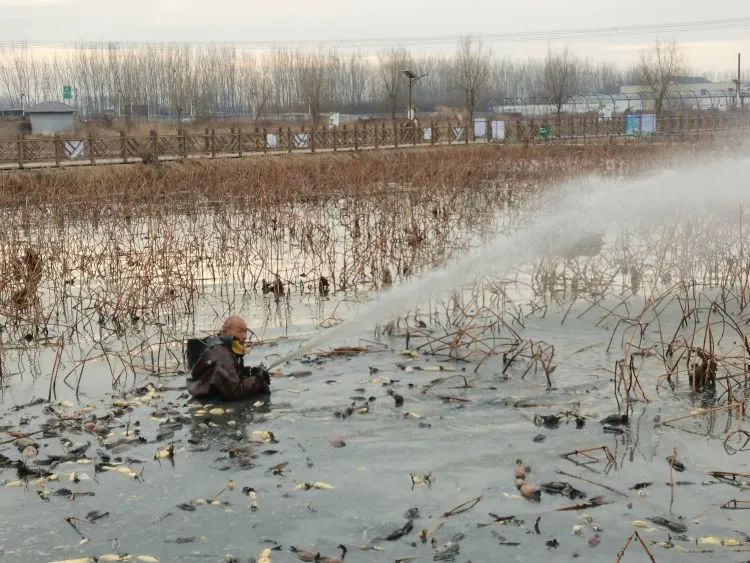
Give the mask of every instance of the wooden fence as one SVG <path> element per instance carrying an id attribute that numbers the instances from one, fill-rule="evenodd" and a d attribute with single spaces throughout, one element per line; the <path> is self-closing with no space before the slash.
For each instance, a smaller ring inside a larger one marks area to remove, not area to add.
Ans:
<path id="1" fill-rule="evenodd" d="M 710 113 L 696 113 L 649 120 L 648 128 L 637 118 L 627 116 L 604 119 L 593 116 L 563 116 L 559 121 L 554 117 L 546 121 L 533 119 L 493 120 L 475 123 L 472 131 L 463 124 L 445 124 L 414 127 L 396 123 L 311 130 L 285 128 L 244 130 L 239 128 L 221 132 L 206 129 L 204 133 L 183 132 L 163 136 L 153 131 L 147 136 L 129 136 L 124 133 L 114 137 L 76 136 L 57 136 L 45 138 L 26 138 L 22 136 L 11 140 L 0 140 L 0 168 L 49 167 L 82 164 L 110 164 L 206 158 L 242 157 L 253 154 L 353 150 L 481 143 L 585 143 L 678 142 L 712 140 L 723 134 L 728 137 L 744 136 L 750 126 L 750 119 L 744 114 Z"/>

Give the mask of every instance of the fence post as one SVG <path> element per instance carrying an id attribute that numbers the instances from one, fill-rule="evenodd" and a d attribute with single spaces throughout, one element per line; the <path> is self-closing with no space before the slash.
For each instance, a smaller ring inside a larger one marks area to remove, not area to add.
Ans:
<path id="1" fill-rule="evenodd" d="M 213 160 L 216 156 L 216 138 L 215 129 L 211 128 L 210 131 L 210 147 L 211 157 Z"/>
<path id="2" fill-rule="evenodd" d="M 91 165 L 95 165 L 95 150 L 93 133 L 89 132 L 87 139 L 88 147 L 88 152 L 90 163 Z"/>
<path id="3" fill-rule="evenodd" d="M 150 130 L 151 144 L 151 160 L 153 164 L 157 163 L 159 158 L 158 145 L 158 134 L 156 130 Z"/>
<path id="4" fill-rule="evenodd" d="M 368 142 L 367 133 L 367 124 L 363 122 L 362 129 L 362 145 L 366 146 L 370 146 L 370 143 Z"/>
<path id="5" fill-rule="evenodd" d="M 237 127 L 237 139 L 238 157 L 241 158 L 243 157 L 242 142 L 242 136 L 241 127 Z"/>
<path id="6" fill-rule="evenodd" d="M 318 129 L 314 126 L 310 133 L 310 140 L 309 144 L 311 152 L 311 153 L 315 153 L 316 149 L 315 142 L 315 135 Z"/>
<path id="7" fill-rule="evenodd" d="M 696 141 L 697 143 L 700 139 L 700 135 L 702 124 L 701 116 L 699 110 L 696 115 Z"/>
<path id="8" fill-rule="evenodd" d="M 283 136 L 283 132 L 282 127 L 278 127 L 277 136 L 276 150 L 280 150 L 283 146 L 282 141 Z"/>
<path id="9" fill-rule="evenodd" d="M 467 146 L 469 143 L 469 129 L 471 126 L 472 130 L 472 138 L 473 136 L 473 121 L 472 119 L 472 123 L 464 127 L 465 143 Z"/>
<path id="10" fill-rule="evenodd" d="M 375 124 L 374 127 L 374 145 L 375 149 L 379 149 L 379 128 L 377 124 Z"/>
<path id="11" fill-rule="evenodd" d="M 183 128 L 181 132 L 182 152 L 183 160 L 187 161 L 188 157 L 188 148 L 187 143 L 188 135 L 184 129 Z"/>
<path id="12" fill-rule="evenodd" d="M 338 126 L 334 125 L 331 130 L 332 140 L 333 149 L 334 153 L 338 152 Z"/>
<path id="13" fill-rule="evenodd" d="M 453 131 L 452 127 L 451 122 L 449 119 L 447 122 L 447 126 L 448 136 L 447 134 L 448 140 L 448 146 L 452 145 L 452 135 Z"/>
<path id="14" fill-rule="evenodd" d="M 292 133 L 290 127 L 287 128 L 288 146 L 288 151 L 290 154 L 293 150 L 294 146 Z"/>
<path id="15" fill-rule="evenodd" d="M 357 124 L 354 124 L 354 128 L 353 132 L 354 138 L 353 140 L 354 144 L 354 150 L 357 151 L 359 150 L 358 128 Z"/>
<path id="16" fill-rule="evenodd" d="M 59 133 L 55 133 L 54 138 L 54 148 L 55 164 L 56 168 L 60 166 L 60 137 Z"/>
<path id="17" fill-rule="evenodd" d="M 398 148 L 398 131 L 399 133 L 395 119 L 393 122 L 394 138 L 394 148 Z"/>
<path id="18" fill-rule="evenodd" d="M 684 127 L 684 118 L 683 114 L 680 114 L 679 122 L 680 138 L 680 142 L 683 142 L 685 137 L 684 132 L 685 134 Z"/>
<path id="19" fill-rule="evenodd" d="M 430 124 L 430 129 L 431 133 L 430 138 L 430 144 L 433 148 L 435 146 L 436 134 L 435 122 L 433 119 Z"/>
<path id="20" fill-rule="evenodd" d="M 572 114 L 570 114 L 569 117 L 569 129 L 570 133 L 569 136 L 572 142 L 573 138 L 574 139 L 575 134 L 574 127 L 575 129 L 575 124 L 574 119 Z"/>
<path id="21" fill-rule="evenodd" d="M 587 139 L 587 125 L 588 117 L 584 115 L 583 122 L 583 144 L 586 145 Z"/>
<path id="22" fill-rule="evenodd" d="M 262 151 L 264 154 L 268 152 L 268 147 L 267 128 L 266 130 L 265 126 L 262 130 L 262 143 L 263 141 Z"/>
<path id="23" fill-rule="evenodd" d="M 24 140 L 24 136 L 22 135 L 18 135 L 17 142 L 18 161 L 19 165 L 19 170 L 24 168 L 25 153 Z"/>
<path id="24" fill-rule="evenodd" d="M 126 135 L 124 131 L 120 131 L 119 135 L 120 139 L 120 153 L 123 163 L 127 164 L 128 160 L 127 139 Z"/>
<path id="25" fill-rule="evenodd" d="M 208 154 L 211 150 L 210 131 L 207 127 L 204 132 L 204 152 Z"/>

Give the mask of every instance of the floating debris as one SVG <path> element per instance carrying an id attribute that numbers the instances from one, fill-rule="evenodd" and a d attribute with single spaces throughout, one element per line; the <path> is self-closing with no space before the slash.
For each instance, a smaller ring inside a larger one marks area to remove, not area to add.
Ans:
<path id="1" fill-rule="evenodd" d="M 721 539 L 717 537 L 713 536 L 706 537 L 702 537 L 697 540 L 698 545 L 704 545 L 717 546 L 721 545 Z"/>
<path id="2" fill-rule="evenodd" d="M 403 526 L 393 531 L 384 538 L 387 541 L 395 541 L 412 532 L 414 528 L 414 524 L 413 520 L 408 520 Z"/>
<path id="3" fill-rule="evenodd" d="M 319 553 L 308 550 L 301 549 L 294 546 L 290 546 L 290 550 L 300 561 L 309 562 L 316 562 L 320 560 L 320 555 Z"/>
<path id="4" fill-rule="evenodd" d="M 627 425 L 629 422 L 629 418 L 628 414 L 614 414 L 606 417 L 599 421 L 602 425 L 616 426 L 621 425 Z"/>
<path id="5" fill-rule="evenodd" d="M 340 544 L 336 547 L 341 550 L 341 556 L 320 556 L 318 553 L 318 558 L 314 561 L 321 563 L 342 563 L 346 557 L 348 551 L 346 546 Z"/>
<path id="6" fill-rule="evenodd" d="M 329 439 L 329 443 L 332 447 L 337 448 L 342 448 L 346 446 L 346 443 L 343 438 L 338 437 L 334 437 L 334 438 Z"/>
<path id="7" fill-rule="evenodd" d="M 540 502 L 541 498 L 541 491 L 536 487 L 524 481 L 518 488 L 522 496 L 528 500 L 535 502 Z"/>
<path id="8" fill-rule="evenodd" d="M 613 503 L 611 501 L 607 501 L 600 496 L 590 498 L 588 502 L 580 504 L 569 506 L 563 507 L 556 510 L 558 511 L 574 511 L 597 507 Z"/>
<path id="9" fill-rule="evenodd" d="M 429 487 L 433 484 L 431 478 L 432 473 L 431 472 L 421 475 L 410 472 L 410 476 L 412 484 L 412 488 L 417 485 L 425 485 Z"/>
<path id="10" fill-rule="evenodd" d="M 583 492 L 575 488 L 570 484 L 566 482 L 549 482 L 540 484 L 541 491 L 552 494 L 557 494 L 568 497 L 572 500 L 575 500 L 581 498 L 585 498 L 587 495 Z"/>
<path id="11" fill-rule="evenodd" d="M 271 443 L 278 443 L 273 432 L 267 431 L 260 431 L 256 430 L 251 433 L 250 440 L 254 442 Z"/>
<path id="12" fill-rule="evenodd" d="M 295 489 L 300 490 L 312 490 L 310 489 L 325 490 L 332 489 L 335 487 L 323 482 L 317 481 L 313 483 L 301 483 L 295 486 Z"/>
<path id="13" fill-rule="evenodd" d="M 682 472 L 686 471 L 686 467 L 683 462 L 676 460 L 676 456 L 670 455 L 666 459 L 670 466 L 674 468 L 675 471 Z"/>
<path id="14" fill-rule="evenodd" d="M 170 445 L 164 448 L 161 448 L 157 450 L 154 456 L 154 460 L 169 459 L 173 459 L 174 455 L 174 445 L 172 442 Z"/>
<path id="15" fill-rule="evenodd" d="M 259 508 L 258 499 L 257 494 L 254 488 L 250 487 L 243 487 L 243 493 L 247 495 L 249 499 L 250 504 L 249 504 L 251 511 L 256 512 Z"/>
<path id="16" fill-rule="evenodd" d="M 661 517 L 650 517 L 646 519 L 657 525 L 665 527 L 672 531 L 676 533 L 685 533 L 688 529 L 688 527 L 680 522 L 678 522 Z"/>

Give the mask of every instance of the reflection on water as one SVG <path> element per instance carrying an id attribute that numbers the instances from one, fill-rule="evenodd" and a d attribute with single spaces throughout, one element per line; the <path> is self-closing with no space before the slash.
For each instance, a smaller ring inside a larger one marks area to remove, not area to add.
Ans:
<path id="1" fill-rule="evenodd" d="M 388 267 L 394 284 L 474 245 L 494 231 L 510 231 L 524 225 L 521 203 L 510 208 L 500 191 L 467 195 L 457 207 L 473 211 L 451 213 L 448 201 L 412 200 L 413 218 L 389 213 L 382 201 L 329 203 L 301 218 L 300 208 L 289 208 L 252 234 L 240 228 L 253 216 L 208 214 L 188 218 L 100 223 L 88 242 L 77 224 L 54 235 L 55 244 L 75 248 L 47 261 L 35 304 L 3 329 L 0 435 L 0 507 L 7 523 L 0 530 L 2 557 L 10 561 L 49 561 L 117 554 L 175 560 L 249 559 L 272 547 L 273 561 L 293 561 L 290 546 L 332 556 L 345 544 L 351 561 L 477 561 L 546 559 L 612 561 L 635 528 L 659 560 L 677 559 L 686 549 L 692 557 L 742 561 L 747 540 L 735 510 L 718 508 L 750 486 L 743 475 L 742 402 L 748 394 L 743 324 L 747 302 L 744 263 L 736 258 L 749 250 L 746 231 L 711 216 L 644 229 L 622 222 L 606 230 L 600 251 L 529 258 L 500 280 L 488 274 L 441 302 L 430 302 L 376 328 L 369 326 L 278 368 L 270 399 L 252 404 L 192 405 L 185 391 L 182 350 L 184 336 L 209 333 L 229 310 L 245 315 L 258 336 L 246 363 L 269 363 L 288 354 L 320 329 L 356 315 L 357 306 L 383 285 L 382 272 Z M 690 389 L 703 357 L 715 362 L 715 390 Z M 285 295 L 249 291 L 254 283 L 279 273 Z M 537 503 L 516 484 L 521 467 L 525 483 L 542 492 Z M 46 316 L 46 331 L 23 331 Z M 76 280 L 56 287 L 53 271 Z M 319 276 L 331 279 L 330 292 L 320 292 Z M 581 498 L 555 494 L 576 489 Z"/>

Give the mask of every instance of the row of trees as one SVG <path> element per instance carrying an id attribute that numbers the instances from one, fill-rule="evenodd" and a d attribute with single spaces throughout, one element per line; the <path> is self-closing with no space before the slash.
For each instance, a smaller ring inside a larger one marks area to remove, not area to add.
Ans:
<path id="1" fill-rule="evenodd" d="M 63 85 L 70 84 L 74 89 L 74 104 L 84 115 L 101 115 L 109 111 L 122 116 L 168 114 L 177 116 L 250 115 L 257 119 L 275 112 L 308 112 L 316 122 L 328 111 L 398 114 L 407 109 L 408 81 L 402 71 L 408 68 L 426 76 L 418 82 L 415 99 L 423 112 L 444 106 L 467 112 L 467 118 L 508 98 L 544 96 L 552 100 L 559 112 L 568 96 L 577 93 L 617 93 L 621 84 L 640 80 L 661 92 L 683 68 L 676 45 L 657 43 L 654 51 L 644 55 L 640 65 L 623 69 L 610 64 L 595 64 L 575 56 L 568 48 L 550 49 L 544 60 L 516 61 L 495 55 L 489 47 L 467 36 L 452 54 L 425 54 L 392 47 L 374 55 L 358 52 L 279 50 L 260 54 L 239 50 L 231 46 L 149 45 L 111 44 L 107 49 L 81 47 L 54 52 L 40 51 L 23 45 L 0 48 L 0 103 L 20 108 L 23 96 L 27 105 L 46 100 L 60 100 Z"/>

